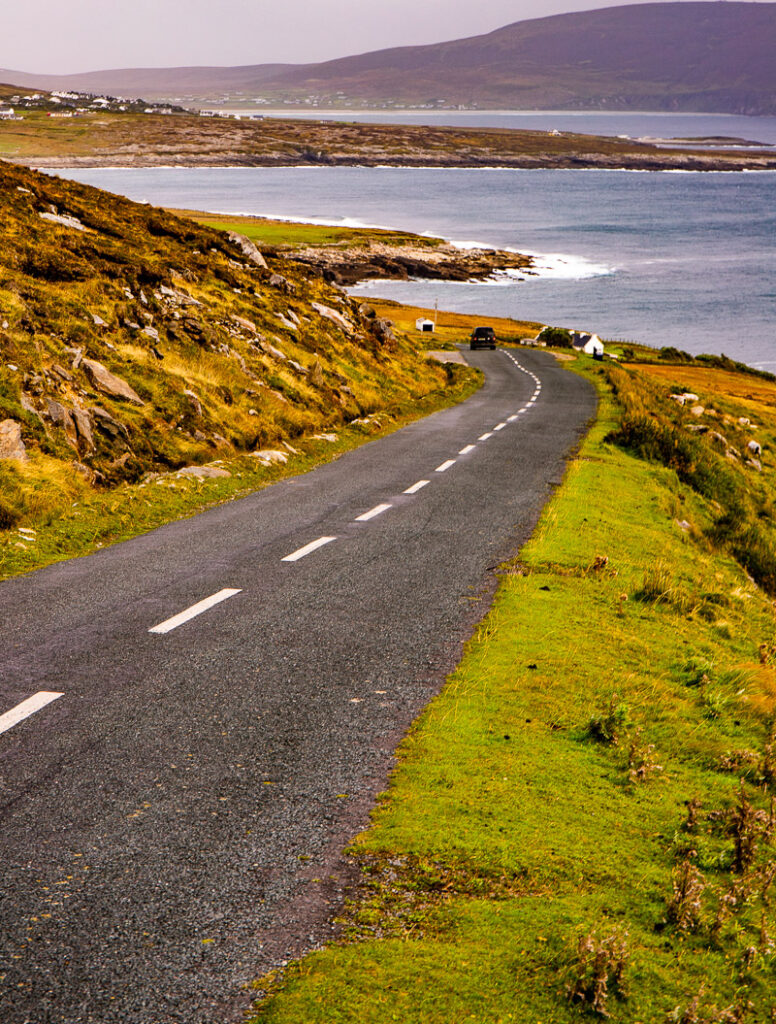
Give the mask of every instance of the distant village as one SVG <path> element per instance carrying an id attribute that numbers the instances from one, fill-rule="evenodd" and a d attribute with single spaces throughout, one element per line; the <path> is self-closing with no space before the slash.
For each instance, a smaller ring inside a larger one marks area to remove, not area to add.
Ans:
<path id="1" fill-rule="evenodd" d="M 176 105 L 148 102 L 142 99 L 131 99 L 109 96 L 60 91 L 50 92 L 21 93 L 5 98 L 0 106 L 0 120 L 23 120 L 25 112 L 43 112 L 53 118 L 72 118 L 97 112 L 132 113 L 143 113 L 160 115 L 170 115 L 190 113 L 184 108 Z"/>

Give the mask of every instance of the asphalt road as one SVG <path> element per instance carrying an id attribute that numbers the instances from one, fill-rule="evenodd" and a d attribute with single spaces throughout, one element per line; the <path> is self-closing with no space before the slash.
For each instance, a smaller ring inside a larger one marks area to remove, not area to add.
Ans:
<path id="1" fill-rule="evenodd" d="M 324 939 L 348 872 L 340 850 L 365 821 L 375 793 L 384 787 L 396 744 L 413 718 L 440 687 L 493 591 L 493 568 L 524 543 L 596 405 L 592 387 L 544 353 L 497 351 L 470 354 L 486 374 L 486 386 L 463 405 L 433 415 L 304 476 L 96 554 L 0 584 L 0 1021 L 4 1024 L 229 1024 L 249 1005 L 246 982 Z M 168 620 L 193 607 L 185 622 Z"/>

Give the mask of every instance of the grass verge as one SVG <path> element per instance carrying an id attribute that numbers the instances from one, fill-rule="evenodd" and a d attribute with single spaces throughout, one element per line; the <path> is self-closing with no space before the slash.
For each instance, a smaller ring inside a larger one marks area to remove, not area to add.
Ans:
<path id="1" fill-rule="evenodd" d="M 505 567 L 496 600 L 468 647 L 462 663 L 407 736 L 388 792 L 379 799 L 370 828 L 354 840 L 350 853 L 362 863 L 363 887 L 343 916 L 341 941 L 290 966 L 283 978 L 262 979 L 254 1024 L 361 1022 L 566 1022 L 607 1017 L 630 1024 L 773 1021 L 773 880 L 776 674 L 773 606 L 724 546 L 714 545 L 715 502 L 681 480 L 673 468 L 645 460 L 609 441 L 620 431 L 623 412 L 600 373 L 591 371 L 602 393 L 600 416 L 519 560 Z"/>
<path id="2" fill-rule="evenodd" d="M 0 581 L 66 559 L 83 556 L 109 545 L 123 541 L 175 520 L 185 518 L 219 504 L 245 496 L 287 477 L 307 472 L 371 440 L 377 439 L 417 419 L 466 399 L 481 385 L 483 375 L 471 368 L 453 367 L 448 370 L 448 387 L 391 406 L 363 422 L 339 428 L 336 434 L 321 435 L 335 440 L 322 440 L 310 435 L 295 439 L 291 449 L 280 445 L 280 451 L 288 453 L 288 463 L 265 466 L 250 455 L 224 457 L 208 464 L 228 471 L 231 476 L 208 479 L 179 477 L 173 472 L 143 482 L 120 485 L 108 491 L 96 490 L 63 474 L 53 459 L 39 465 L 39 476 L 24 495 L 25 514 L 21 528 L 0 532 Z M 56 490 L 60 503 L 66 486 L 73 503 L 65 513 L 47 499 L 46 490 Z M 39 516 L 35 495 L 41 504 Z"/>

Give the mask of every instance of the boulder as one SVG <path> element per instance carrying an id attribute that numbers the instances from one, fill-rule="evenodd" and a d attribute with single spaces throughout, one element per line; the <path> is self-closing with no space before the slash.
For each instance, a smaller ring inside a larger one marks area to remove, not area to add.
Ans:
<path id="1" fill-rule="evenodd" d="M 200 400 L 196 393 L 189 389 L 185 389 L 184 394 L 194 414 L 198 418 L 202 418 L 203 410 Z"/>
<path id="2" fill-rule="evenodd" d="M 704 406 L 699 404 L 693 405 L 690 410 L 691 414 L 695 417 L 699 417 L 703 415 L 706 410 Z"/>
<path id="3" fill-rule="evenodd" d="M 285 464 L 288 460 L 288 455 L 284 452 L 273 450 L 262 450 L 251 453 L 251 456 L 257 459 L 266 465 L 277 464 Z"/>
<path id="4" fill-rule="evenodd" d="M 286 278 L 284 276 L 274 273 L 269 280 L 269 285 L 288 294 L 294 294 L 296 290 L 296 286 Z"/>
<path id="5" fill-rule="evenodd" d="M 322 367 L 319 359 L 317 359 L 310 373 L 309 378 L 312 385 L 319 388 L 325 386 L 325 380 L 323 374 Z"/>
<path id="6" fill-rule="evenodd" d="M 11 419 L 7 419 L 0 422 L 0 460 L 5 459 L 23 462 L 28 458 L 21 434 L 21 424 Z"/>
<path id="7" fill-rule="evenodd" d="M 98 391 L 111 397 L 126 400 L 139 405 L 144 405 L 143 401 L 137 393 L 127 383 L 107 369 L 100 363 L 94 360 L 82 359 L 80 364 L 86 373 L 93 387 Z"/>
<path id="8" fill-rule="evenodd" d="M 260 251 L 254 243 L 244 235 L 234 232 L 229 232 L 228 237 L 241 251 L 246 258 L 255 265 L 263 269 L 268 269 L 267 263 Z"/>
<path id="9" fill-rule="evenodd" d="M 352 325 L 348 322 L 344 316 L 337 311 L 327 306 L 312 301 L 311 305 L 323 318 L 327 319 L 343 330 L 349 333 L 353 330 Z"/>
<path id="10" fill-rule="evenodd" d="M 118 421 L 102 407 L 94 406 L 89 410 L 90 416 L 94 418 L 94 425 L 98 426 L 113 438 L 120 436 L 127 438 L 128 434 L 127 428 L 122 423 Z"/>
<path id="11" fill-rule="evenodd" d="M 224 469 L 213 466 L 189 466 L 177 471 L 174 475 L 178 477 L 185 477 L 206 479 L 215 478 L 227 478 L 231 477 L 231 473 Z"/>

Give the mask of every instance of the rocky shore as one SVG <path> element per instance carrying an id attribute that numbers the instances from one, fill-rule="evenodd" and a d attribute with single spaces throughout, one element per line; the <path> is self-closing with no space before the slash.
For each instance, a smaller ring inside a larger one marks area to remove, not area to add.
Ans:
<path id="1" fill-rule="evenodd" d="M 286 258 L 320 273 L 329 282 L 346 288 L 368 279 L 406 280 L 417 278 L 456 281 L 484 280 L 500 272 L 520 272 L 528 275 L 534 273 L 532 258 L 522 254 L 490 249 L 457 247 L 447 242 L 394 244 L 371 240 L 367 244 L 339 246 L 309 246 L 284 252 Z"/>

